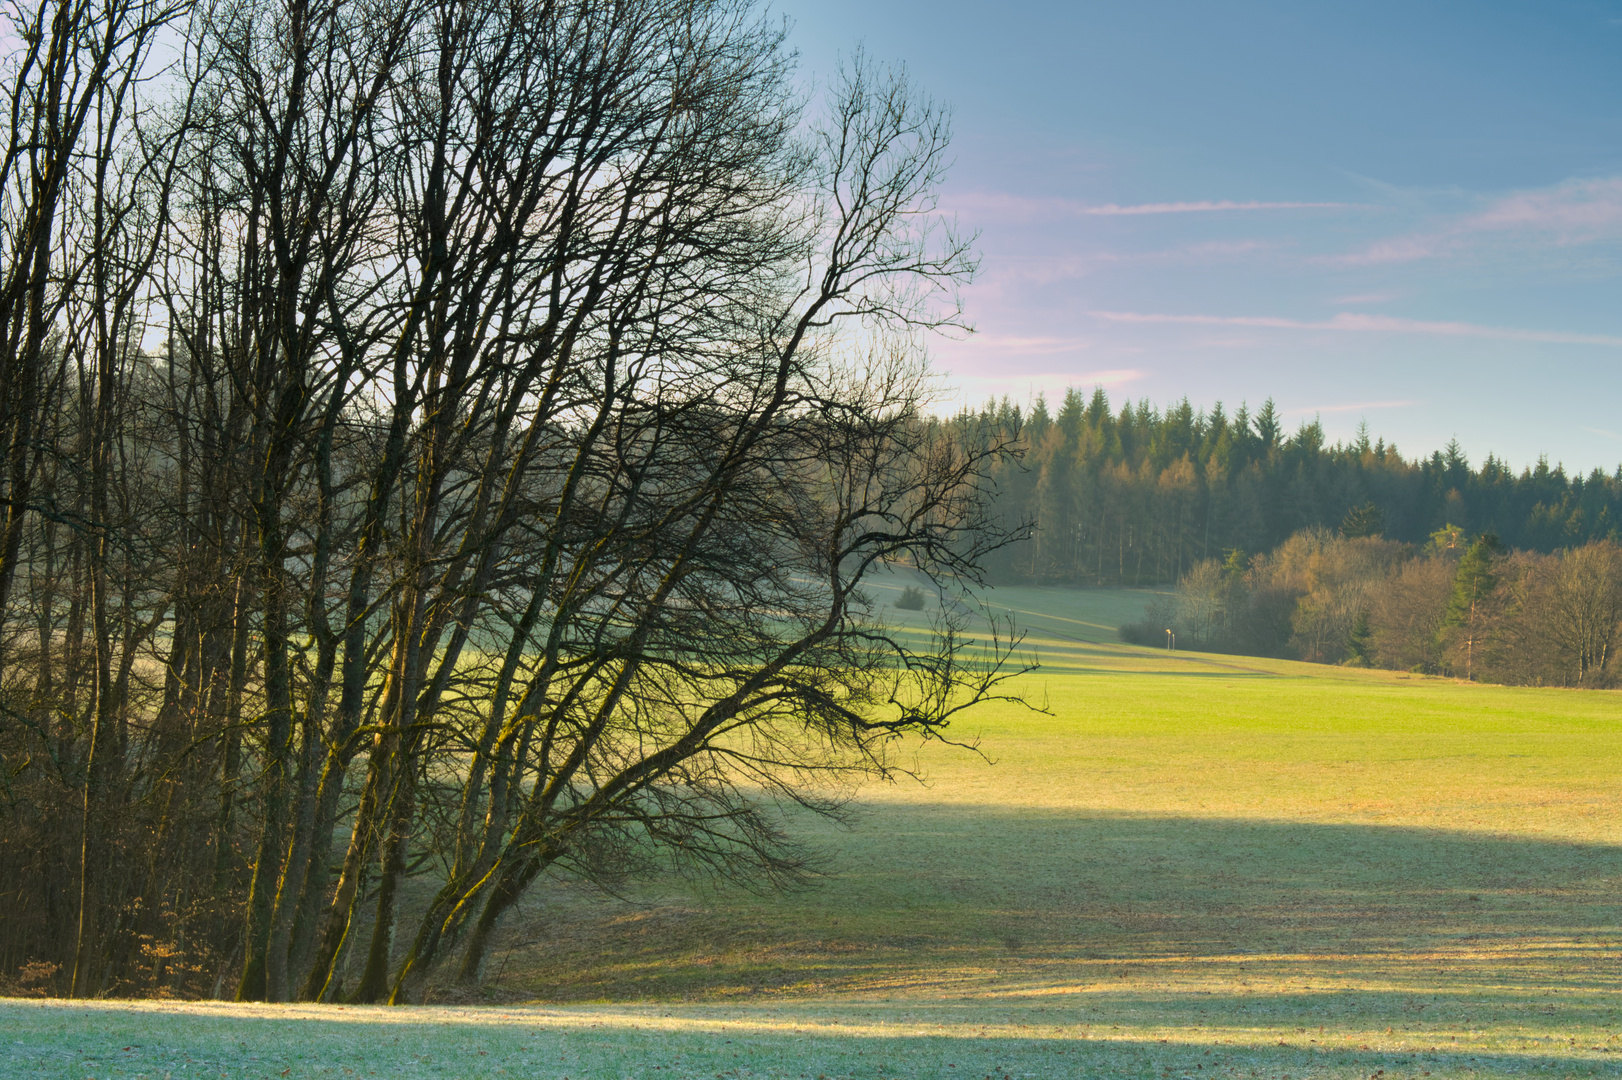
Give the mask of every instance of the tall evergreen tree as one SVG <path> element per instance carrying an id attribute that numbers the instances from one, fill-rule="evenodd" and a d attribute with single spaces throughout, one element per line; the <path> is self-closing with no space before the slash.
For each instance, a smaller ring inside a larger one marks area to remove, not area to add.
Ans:
<path id="1" fill-rule="evenodd" d="M 1457 565 L 1443 623 L 1443 633 L 1456 628 L 1464 634 L 1466 653 L 1466 679 L 1473 679 L 1473 664 L 1478 626 L 1480 622 L 1481 606 L 1496 586 L 1495 560 L 1502 552 L 1502 546 L 1496 534 L 1485 533 L 1471 543 Z"/>
<path id="2" fill-rule="evenodd" d="M 1381 536 L 1384 531 L 1384 515 L 1371 500 L 1349 510 L 1342 521 L 1340 530 L 1345 538 L 1355 538 Z"/>
<path id="3" fill-rule="evenodd" d="M 1255 429 L 1264 454 L 1279 445 L 1282 427 L 1273 399 L 1269 396 L 1255 418 Z"/>

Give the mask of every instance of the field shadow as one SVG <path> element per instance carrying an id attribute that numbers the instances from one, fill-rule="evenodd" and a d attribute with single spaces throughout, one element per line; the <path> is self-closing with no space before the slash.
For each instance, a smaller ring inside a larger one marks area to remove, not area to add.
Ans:
<path id="1" fill-rule="evenodd" d="M 555 1001 L 734 1000 L 856 993 L 1125 1013 L 1148 1010 L 1173 1023 L 1207 1023 L 1213 1011 L 1292 1024 L 1303 1017 L 1462 1015 L 1476 1009 L 1536 1017 L 1556 1003 L 1570 1024 L 1618 1014 L 1617 963 L 1622 954 L 1622 847 L 1400 827 L 1198 818 L 911 803 L 873 808 L 848 835 L 838 836 L 839 860 L 831 877 L 801 894 L 767 899 L 734 892 L 686 893 L 649 886 L 635 904 L 565 885 L 538 891 L 493 968 L 500 993 Z"/>

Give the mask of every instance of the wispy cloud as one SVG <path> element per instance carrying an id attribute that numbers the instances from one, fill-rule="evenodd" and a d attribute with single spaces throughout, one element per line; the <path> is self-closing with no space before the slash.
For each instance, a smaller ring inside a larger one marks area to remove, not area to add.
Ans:
<path id="1" fill-rule="evenodd" d="M 965 372 L 960 375 L 954 374 L 954 382 L 977 383 L 1003 383 L 1014 382 L 1039 386 L 1075 387 L 1116 386 L 1142 379 L 1148 374 L 1140 369 L 1121 368 L 1077 372 L 1071 371 L 1041 371 L 1035 372 L 979 374 Z"/>
<path id="2" fill-rule="evenodd" d="M 1006 395 L 1019 400 L 1033 399 L 1039 393 L 1045 394 L 1051 402 L 1061 399 L 1067 388 L 1077 388 L 1086 391 L 1095 386 L 1114 388 L 1143 379 L 1148 373 L 1140 369 L 1123 368 L 1076 372 L 1072 371 L 1044 371 L 1023 373 L 976 374 L 965 371 L 953 371 L 949 381 L 956 391 L 955 400 L 972 403 Z"/>
<path id="3" fill-rule="evenodd" d="M 1195 343 L 1198 347 L 1207 348 L 1236 349 L 1246 349 L 1253 350 L 1259 347 L 1261 343 L 1260 335 L 1224 335 L 1201 337 Z"/>
<path id="4" fill-rule="evenodd" d="M 1482 212 L 1467 219 L 1461 227 L 1467 230 L 1486 231 L 1531 228 L 1551 233 L 1570 243 L 1616 235 L 1622 228 L 1622 176 L 1567 181 L 1551 189 L 1516 193 L 1497 200 Z"/>
<path id="5" fill-rule="evenodd" d="M 1622 176 L 1569 180 L 1550 188 L 1512 193 L 1492 200 L 1476 212 L 1465 215 L 1441 227 L 1373 242 L 1359 251 L 1331 260 L 1354 265 L 1401 263 L 1457 254 L 1485 242 L 1513 240 L 1544 246 L 1564 247 L 1622 239 Z"/>
<path id="6" fill-rule="evenodd" d="M 1622 336 L 1589 334 L 1489 326 L 1462 322 L 1418 320 L 1352 313 L 1341 313 L 1328 320 L 1315 321 L 1263 316 L 1222 316 L 1165 314 L 1111 311 L 1090 311 L 1091 316 L 1108 322 L 1142 324 L 1174 324 L 1248 327 L 1295 330 L 1392 333 L 1481 338 L 1529 342 L 1622 347 Z"/>
<path id="7" fill-rule="evenodd" d="M 1088 348 L 1090 344 L 1087 339 L 1074 337 L 1014 336 L 983 335 L 978 335 L 964 343 L 966 350 L 975 352 L 990 350 L 1005 354 L 1032 355 L 1047 355 L 1079 351 Z"/>
<path id="8" fill-rule="evenodd" d="M 1107 369 L 1076 374 L 1068 374 L 1061 376 L 1071 385 L 1082 387 L 1102 386 L 1107 387 L 1117 386 L 1143 378 L 1146 373 L 1137 369 Z"/>
<path id="9" fill-rule="evenodd" d="M 1052 197 L 1036 198 L 1001 192 L 967 192 L 948 197 L 943 202 L 943 209 L 969 218 L 988 217 L 1019 221 L 1042 220 L 1071 217 L 1106 217 L 1332 209 L 1366 209 L 1364 204 L 1337 202 L 1204 200 L 1131 204 L 1093 204 L 1071 199 Z"/>
<path id="10" fill-rule="evenodd" d="M 1316 202 L 1220 201 L 1206 200 L 1204 201 L 1156 203 L 1122 205 L 1114 203 L 1088 206 L 1078 206 L 1075 212 L 1091 216 L 1125 216 L 1245 211 L 1359 208 L 1357 204 L 1338 202 Z"/>
<path id="11" fill-rule="evenodd" d="M 1283 410 L 1284 415 L 1363 412 L 1373 410 L 1409 407 L 1419 404 L 1412 399 L 1395 400 L 1328 405 L 1294 408 Z"/>
<path id="12" fill-rule="evenodd" d="M 1387 303 L 1399 299 L 1401 294 L 1393 290 L 1389 291 L 1336 297 L 1332 302 L 1337 304 L 1352 305 L 1374 304 Z"/>
<path id="13" fill-rule="evenodd" d="M 987 255 L 982 272 L 970 289 L 978 300 L 1028 297 L 1030 287 L 1048 286 L 1088 277 L 1103 271 L 1122 267 L 1197 266 L 1272 258 L 1285 248 L 1277 242 L 1257 240 L 1203 242 L 1175 248 L 1142 251 L 1090 250 L 1083 253 L 1070 252 L 1054 256 L 1027 254 L 1012 255 L 1004 254 Z"/>
<path id="14" fill-rule="evenodd" d="M 1186 247 L 1162 253 L 1149 253 L 1149 257 L 1161 256 L 1175 262 L 1186 258 L 1228 257 L 1276 251 L 1279 245 L 1273 242 L 1248 239 L 1235 241 L 1212 241 L 1193 244 Z"/>
<path id="15" fill-rule="evenodd" d="M 1419 261 L 1442 254 L 1445 248 L 1456 246 L 1447 235 L 1423 235 L 1376 241 L 1360 251 L 1348 255 L 1333 257 L 1328 261 L 1360 266 Z"/>

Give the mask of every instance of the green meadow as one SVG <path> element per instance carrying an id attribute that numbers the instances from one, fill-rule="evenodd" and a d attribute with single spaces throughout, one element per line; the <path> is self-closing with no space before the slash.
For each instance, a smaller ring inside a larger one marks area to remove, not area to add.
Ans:
<path id="1" fill-rule="evenodd" d="M 689 883 L 648 883 L 615 898 L 566 883 L 534 890 L 492 958 L 483 1001 L 405 1010 L 150 1003 L 0 1002 L 0 1075 L 24 1077 L 805 1077 L 1351 1077 L 1622 1076 L 1622 694 L 1477 686 L 1429 677 L 1120 646 L 1113 627 L 1140 615 L 1147 593 L 998 589 L 992 599 L 1016 615 L 1041 666 L 1020 687 L 1045 713 L 996 703 L 963 720 L 951 734 L 977 747 L 907 746 L 902 755 L 922 779 L 860 789 L 849 824 L 801 820 L 798 832 L 823 855 L 824 878 L 788 897 Z"/>

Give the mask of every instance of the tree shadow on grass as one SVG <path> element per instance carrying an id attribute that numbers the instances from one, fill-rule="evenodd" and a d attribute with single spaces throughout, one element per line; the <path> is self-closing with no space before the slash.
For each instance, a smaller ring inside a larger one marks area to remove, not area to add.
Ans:
<path id="1" fill-rule="evenodd" d="M 825 994 L 891 995 L 1164 1016 L 1167 1024 L 1207 1023 L 1214 1010 L 1272 1024 L 1323 1023 L 1314 1017 L 1462 1017 L 1474 1010 L 1537 1021 L 1554 1007 L 1570 1022 L 1596 1022 L 1619 1009 L 1616 963 L 1622 951 L 1622 847 L 1397 827 L 1172 817 L 909 803 L 878 808 L 839 841 L 839 868 L 831 878 L 802 894 L 764 899 L 725 891 L 697 894 L 649 888 L 641 905 L 606 899 L 568 887 L 537 891 L 533 907 L 511 930 L 530 942 L 507 956 L 500 992 L 549 1000 L 743 1000 Z"/>

